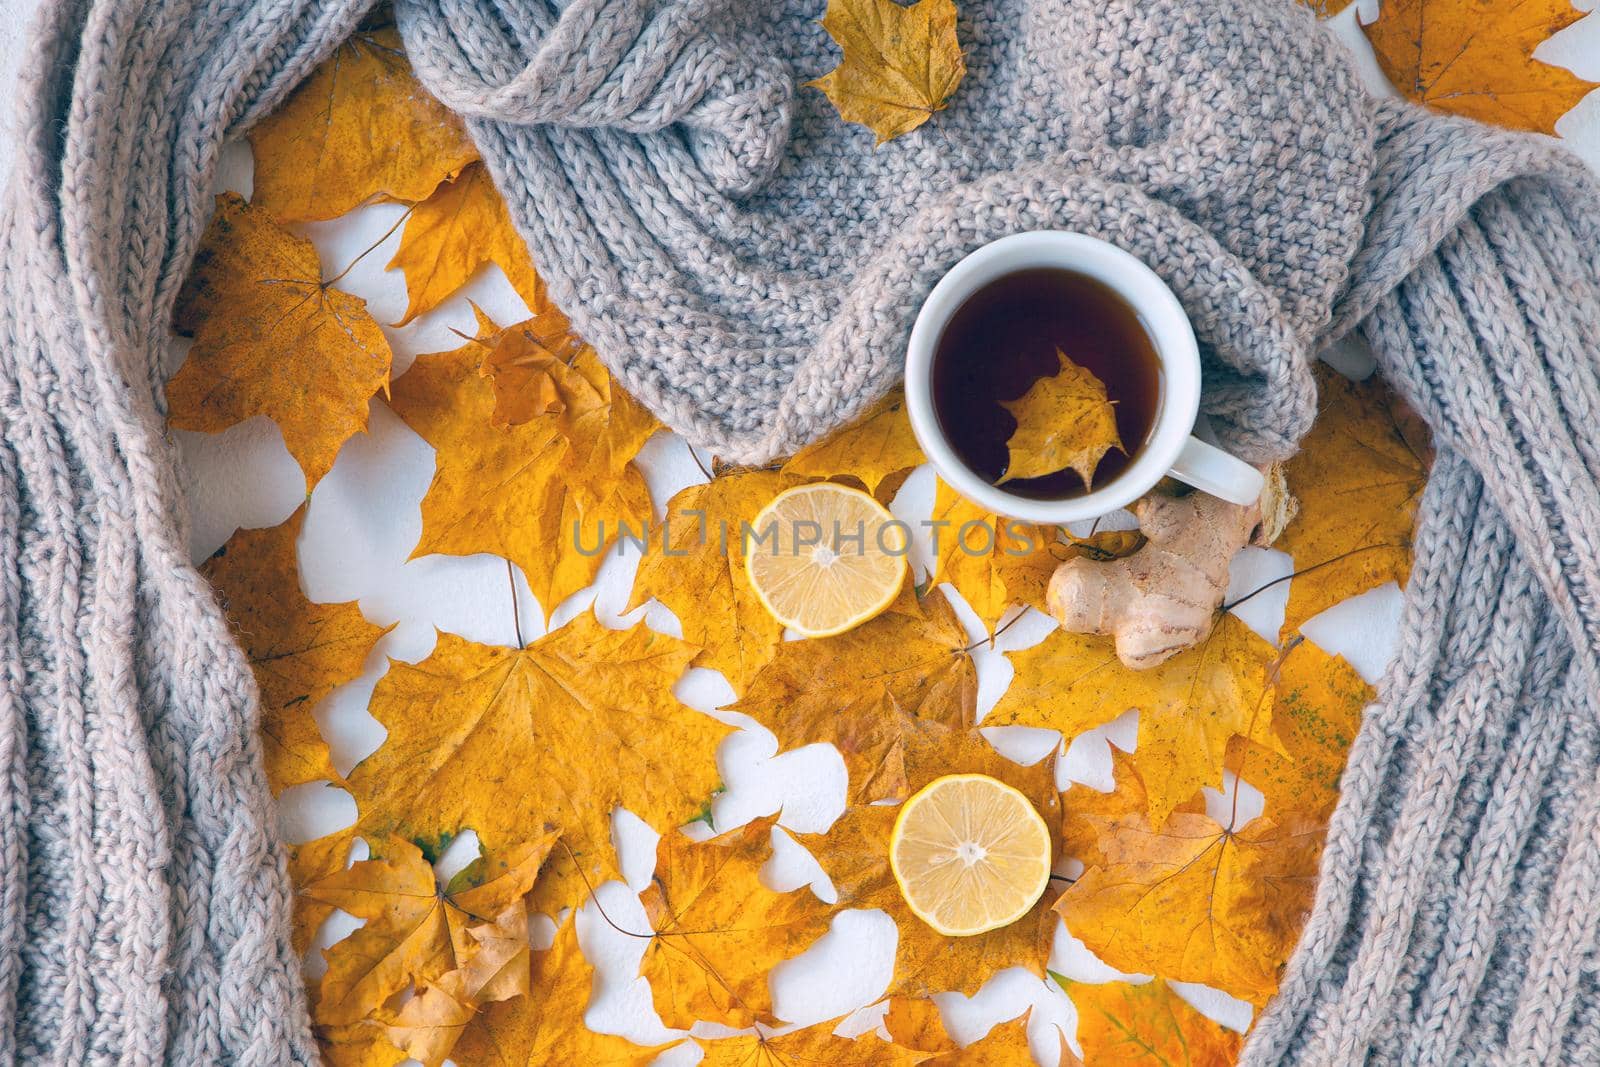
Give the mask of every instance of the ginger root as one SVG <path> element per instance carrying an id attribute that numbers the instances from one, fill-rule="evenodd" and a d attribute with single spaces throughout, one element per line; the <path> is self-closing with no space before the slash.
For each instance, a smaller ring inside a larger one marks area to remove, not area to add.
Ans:
<path id="1" fill-rule="evenodd" d="M 1228 584 L 1230 562 L 1247 543 L 1270 544 L 1291 518 L 1295 507 L 1278 468 L 1267 471 L 1267 487 L 1258 503 L 1242 507 L 1196 491 L 1181 497 L 1155 492 L 1141 499 L 1133 509 L 1147 543 L 1131 555 L 1106 563 L 1078 557 L 1059 564 L 1049 583 L 1046 602 L 1050 613 L 1067 631 L 1114 636 L 1119 659 L 1131 669 L 1149 669 L 1206 640 L 1214 628 Z"/>

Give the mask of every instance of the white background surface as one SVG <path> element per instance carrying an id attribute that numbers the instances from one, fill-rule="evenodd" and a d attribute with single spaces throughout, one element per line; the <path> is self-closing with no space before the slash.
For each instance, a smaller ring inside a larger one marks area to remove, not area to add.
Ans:
<path id="1" fill-rule="evenodd" d="M 332 694 L 315 713 L 342 772 L 380 745 L 384 731 L 365 709 L 389 656 L 413 661 L 429 654 L 436 628 L 490 643 L 512 643 L 514 630 L 504 562 L 492 556 L 408 558 L 421 533 L 420 502 L 433 472 L 432 450 L 379 401 L 373 401 L 369 433 L 352 440 L 312 496 L 301 546 L 302 587 L 316 601 L 357 600 L 371 622 L 398 625 L 376 648 L 362 677 Z M 285 519 L 304 498 L 304 480 L 272 422 L 257 418 L 217 436 L 178 433 L 194 521 L 191 548 L 196 562 L 210 554 L 238 527 L 271 526 Z M 714 806 L 719 831 L 780 809 L 782 827 L 805 832 L 823 832 L 844 808 L 845 772 L 837 752 L 823 744 L 779 754 L 772 734 L 740 715 L 716 715 L 743 728 L 722 745 L 716 757 L 727 789 Z M 877 1025 L 876 1003 L 890 979 L 897 930 L 882 912 L 849 911 L 803 956 L 782 965 L 770 977 L 777 1013 L 795 1025 L 856 1013 L 840 1029 L 851 1034 Z M 636 971 L 645 943 L 613 932 L 590 905 L 578 917 L 580 942 L 599 972 L 588 1024 L 651 1044 L 672 1039 L 651 1010 L 649 990 Z M 965 1043 L 1033 1006 L 1030 1036 L 1043 1063 L 1055 1060 L 1054 1026 L 1075 1033 L 1073 1006 L 1055 986 L 1017 969 L 999 975 L 972 999 L 950 994 L 938 998 L 953 1036 Z M 1387 586 L 1333 609 L 1304 627 L 1313 642 L 1346 656 L 1368 680 L 1376 680 L 1391 652 L 1399 609 L 1399 591 Z M 417 354 L 458 347 L 452 328 L 472 332 L 471 297 L 502 325 L 524 317 L 527 310 L 492 266 L 441 309 L 389 334 L 399 375 Z M 627 625 L 643 614 L 651 627 L 677 634 L 677 621 L 658 604 L 622 617 L 638 558 L 609 555 L 596 586 L 558 605 L 539 605 L 521 585 L 522 631 L 529 639 L 591 607 L 612 625 Z M 610 883 L 598 891 L 608 916 L 625 928 L 648 929 L 635 894 L 650 878 L 656 832 L 627 813 L 618 813 L 617 839 L 628 884 Z M 318 246 L 326 272 L 336 273 L 394 223 L 403 209 L 380 204 L 331 223 L 302 227 Z M 1110 788 L 1108 742 L 1133 747 L 1137 717 L 1131 712 L 1109 726 L 1072 740 L 1057 766 L 1062 786 Z M 285 793 L 281 807 L 283 832 L 291 840 L 306 840 L 353 822 L 355 805 L 337 789 L 309 785 Z M 402 279 L 382 269 L 394 252 L 397 235 L 361 260 L 340 285 L 365 299 L 381 324 L 400 318 L 405 306 Z M 658 513 L 672 492 L 704 478 L 681 440 L 662 434 L 648 445 L 641 459 Z M 1006 630 L 995 650 L 979 647 L 980 713 L 993 705 L 1012 676 L 1002 652 L 1041 641 L 1052 624 L 1035 613 Z M 1544 46 L 1538 55 L 1600 82 L 1600 16 L 1589 17 Z M 777 890 L 806 885 L 830 900 L 831 887 L 806 851 L 778 831 L 767 883 Z M 6 0 L 0 31 L 0 100 L 7 100 L 21 59 L 26 18 L 41 0 Z M 1557 128 L 1593 165 L 1600 166 L 1600 93 L 1592 93 Z M 1024 763 L 1055 757 L 1063 742 L 1054 732 L 1010 728 L 987 731 L 1001 750 Z M 1049 966 L 1087 982 L 1124 977 L 1101 964 L 1062 928 Z M 1218 1021 L 1242 1031 L 1250 1021 L 1250 1007 L 1217 991 L 1174 983 L 1180 993 Z M 1291 562 L 1282 553 L 1249 549 L 1234 566 L 1236 592 L 1289 573 Z M 683 701 L 710 714 L 734 695 L 718 674 L 696 669 L 678 687 Z M 1288 590 L 1285 584 L 1245 605 L 1244 620 L 1270 639 L 1277 632 Z M 931 510 L 933 479 L 925 467 L 910 479 L 893 508 L 913 521 Z M 216 188 L 250 192 L 250 152 L 236 145 L 226 155 Z M 1351 8 L 1333 22 L 1374 84 L 1381 83 Z M 466 834 L 440 862 L 446 874 L 470 861 L 476 843 Z M 660 1056 L 661 1064 L 691 1065 L 701 1054 L 691 1041 Z M 324 946 L 351 930 L 354 921 L 335 916 L 318 940 Z M 8 122 L 0 135 L 0 163 L 9 171 L 13 135 Z M 1244 785 L 1240 813 L 1260 812 L 1260 795 Z M 974 640 L 987 636 L 974 616 L 958 604 Z M 1226 794 L 1214 791 L 1208 798 L 1225 815 Z M 319 975 L 322 962 L 313 948 L 307 972 Z M 1373 0 L 1363 0 L 1362 17 L 1375 15 Z"/>

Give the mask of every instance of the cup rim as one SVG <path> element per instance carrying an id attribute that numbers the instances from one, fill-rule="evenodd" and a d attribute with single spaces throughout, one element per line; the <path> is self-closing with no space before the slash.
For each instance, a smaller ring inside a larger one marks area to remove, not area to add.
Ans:
<path id="1" fill-rule="evenodd" d="M 991 511 L 1022 521 L 1059 524 L 1094 518 L 1127 506 L 1150 490 L 1176 463 L 1199 417 L 1200 367 L 1198 344 L 1186 312 L 1172 290 L 1144 261 L 1115 245 L 1083 233 L 1060 230 L 1037 230 L 1008 235 L 975 249 L 949 269 L 927 294 L 913 324 L 906 353 L 905 384 L 907 408 L 914 434 L 939 476 L 961 495 Z M 937 341 L 952 316 L 977 289 L 1006 274 L 1035 267 L 1055 267 L 1083 273 L 1111 287 L 1135 310 L 1151 337 L 1162 371 L 1162 393 L 1153 426 L 1139 455 L 1117 478 L 1080 496 L 1057 500 L 1022 497 L 990 484 L 966 466 L 943 435 L 932 402 L 931 362 Z"/>

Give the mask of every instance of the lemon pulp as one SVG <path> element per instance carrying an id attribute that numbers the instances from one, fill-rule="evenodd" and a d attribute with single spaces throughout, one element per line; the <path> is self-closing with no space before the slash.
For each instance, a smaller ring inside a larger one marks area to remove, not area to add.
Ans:
<path id="1" fill-rule="evenodd" d="M 1051 836 L 1045 822 L 1025 796 L 1015 788 L 982 774 L 945 775 L 926 786 L 903 805 L 890 840 L 890 864 L 905 900 L 915 914 L 939 932 L 951 936 L 969 936 L 1005 926 L 1026 915 L 1043 893 L 1051 872 Z"/>
<path id="2" fill-rule="evenodd" d="M 777 619 L 805 636 L 818 637 L 841 633 L 880 614 L 900 593 L 906 574 L 907 530 L 877 500 L 858 490 L 831 481 L 796 486 L 776 496 L 741 535 L 747 575 L 762 604 Z"/>

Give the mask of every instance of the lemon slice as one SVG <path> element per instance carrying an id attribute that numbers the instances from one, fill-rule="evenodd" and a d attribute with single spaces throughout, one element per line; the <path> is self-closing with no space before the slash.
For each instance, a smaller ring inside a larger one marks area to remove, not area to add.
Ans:
<path id="1" fill-rule="evenodd" d="M 972 936 L 1007 925 L 1024 916 L 1042 895 L 1051 873 L 1052 842 L 1045 822 L 1025 796 L 1015 788 L 982 774 L 958 774 L 938 778 L 909 799 L 901 809 L 890 839 L 890 863 L 901 892 L 915 915 L 946 936 Z"/>
<path id="2" fill-rule="evenodd" d="M 747 575 L 763 605 L 780 622 L 807 636 L 818 637 L 841 633 L 878 615 L 898 597 L 906 574 L 907 529 L 870 495 L 838 483 L 820 482 L 794 487 L 776 496 L 760 513 L 743 536 Z"/>

